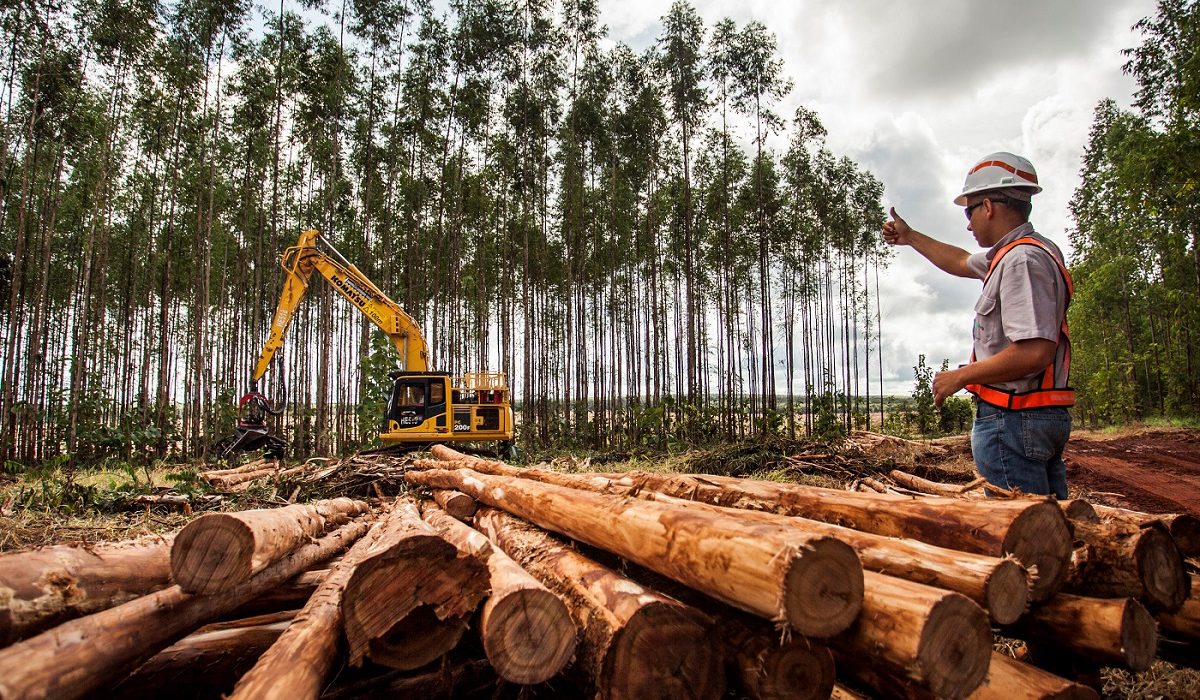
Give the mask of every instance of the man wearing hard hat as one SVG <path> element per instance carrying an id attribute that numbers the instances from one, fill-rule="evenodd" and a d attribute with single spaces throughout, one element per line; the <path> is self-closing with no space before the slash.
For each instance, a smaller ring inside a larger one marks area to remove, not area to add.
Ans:
<path id="1" fill-rule="evenodd" d="M 1070 357 L 1066 312 L 1072 293 L 1072 283 L 1059 247 L 1035 231 L 1029 221 L 1032 195 L 1041 191 L 1035 170 L 1029 160 L 1005 151 L 986 156 L 969 170 L 962 192 L 953 202 L 963 208 L 976 242 L 986 250 L 974 253 L 934 239 L 910 227 L 894 210 L 883 229 L 884 240 L 893 245 L 909 245 L 943 271 L 958 276 L 983 280 L 983 288 L 975 309 L 971 363 L 935 375 L 933 385 L 935 403 L 940 407 L 945 398 L 965 388 L 974 395 L 977 408 L 972 434 L 972 450 L 979 472 L 994 485 L 1033 494 L 1052 494 L 1063 500 L 1067 497 L 1066 476 L 1062 453 L 1073 424 L 1068 409 L 1074 402 L 1074 393 L 1067 385 Z"/>

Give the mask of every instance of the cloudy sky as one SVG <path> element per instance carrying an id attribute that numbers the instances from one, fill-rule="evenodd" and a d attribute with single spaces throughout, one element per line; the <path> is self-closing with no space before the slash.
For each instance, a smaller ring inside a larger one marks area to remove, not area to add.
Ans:
<path id="1" fill-rule="evenodd" d="M 1123 74 L 1121 49 L 1137 45 L 1141 37 L 1130 29 L 1137 20 L 1154 12 L 1153 0 L 1008 0 L 1000 4 L 971 0 L 791 0 L 692 0 L 709 28 L 722 17 L 731 17 L 740 25 L 756 19 L 775 32 L 794 90 L 777 108 L 786 118 L 801 104 L 817 112 L 828 130 L 828 145 L 835 154 L 849 156 L 878 177 L 886 186 L 885 206 L 894 206 L 916 229 L 975 251 L 962 211 L 950 202 L 961 189 L 966 169 L 984 154 L 1007 149 L 1033 161 L 1045 190 L 1034 199 L 1033 224 L 1067 250 L 1068 202 L 1079 181 L 1080 160 L 1096 103 L 1107 96 L 1127 107 L 1135 84 Z M 881 281 L 886 392 L 906 395 L 912 388 L 912 366 L 923 352 L 933 365 L 948 357 L 952 366 L 966 361 L 978 283 L 952 278 L 934 269 L 911 249 L 903 248 Z M 611 38 L 641 49 L 654 43 L 671 0 L 601 1 L 601 18 Z"/>

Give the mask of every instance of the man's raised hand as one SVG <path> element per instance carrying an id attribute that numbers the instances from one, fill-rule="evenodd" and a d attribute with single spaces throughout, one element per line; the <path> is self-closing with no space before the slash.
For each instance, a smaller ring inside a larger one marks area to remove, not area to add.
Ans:
<path id="1" fill-rule="evenodd" d="M 891 245 L 911 245 L 910 236 L 913 230 L 906 221 L 896 213 L 896 211 L 893 206 L 890 210 L 891 220 L 885 223 L 882 230 L 884 240 Z"/>

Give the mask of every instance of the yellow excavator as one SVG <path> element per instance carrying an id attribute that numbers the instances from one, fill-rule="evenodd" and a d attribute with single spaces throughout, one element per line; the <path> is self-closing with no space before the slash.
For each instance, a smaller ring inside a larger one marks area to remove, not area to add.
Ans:
<path id="1" fill-rule="evenodd" d="M 512 449 L 514 422 L 505 372 L 477 371 L 457 377 L 428 369 L 429 348 L 415 320 L 314 230 L 307 230 L 280 257 L 286 276 L 268 336 L 253 371 L 250 390 L 240 405 L 261 407 L 248 420 L 240 420 L 234 439 L 216 450 L 219 458 L 234 452 L 264 448 L 271 453 L 274 437 L 267 434 L 262 407 L 266 399 L 256 389 L 282 344 L 295 312 L 308 290 L 312 272 L 318 272 L 339 293 L 383 331 L 399 353 L 399 368 L 388 375 L 394 381 L 379 435 L 386 449 L 417 449 L 436 442 L 495 442 L 503 453 Z"/>

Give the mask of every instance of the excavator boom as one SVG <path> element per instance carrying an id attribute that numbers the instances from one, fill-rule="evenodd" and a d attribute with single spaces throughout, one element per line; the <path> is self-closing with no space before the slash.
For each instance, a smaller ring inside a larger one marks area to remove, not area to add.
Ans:
<path id="1" fill-rule="evenodd" d="M 281 264 L 285 272 L 285 281 L 272 322 L 269 335 L 254 369 L 251 380 L 258 381 L 265 374 L 275 354 L 281 346 L 296 310 L 307 292 L 312 272 L 318 271 L 335 290 L 361 311 L 386 334 L 397 350 L 403 363 L 402 369 L 409 371 L 426 371 L 428 367 L 428 346 L 414 319 L 376 286 L 355 266 L 344 259 L 331 244 L 322 240 L 317 230 L 308 230 L 302 233 L 296 245 L 286 249 L 281 257 Z"/>

